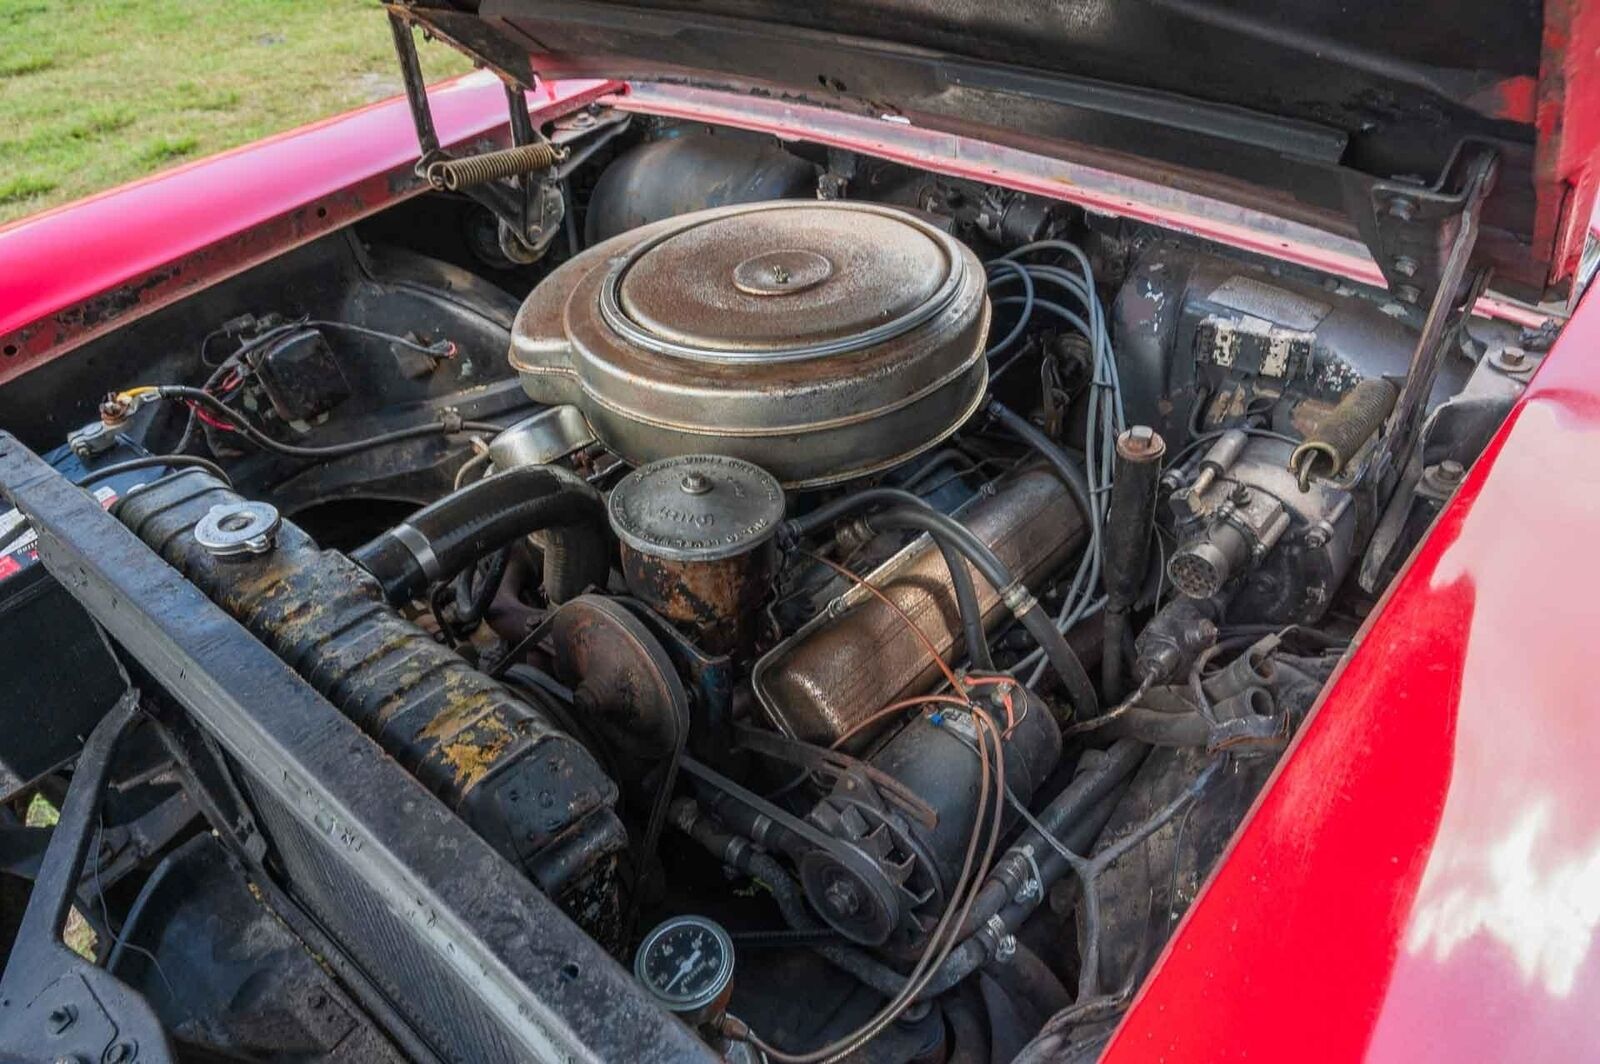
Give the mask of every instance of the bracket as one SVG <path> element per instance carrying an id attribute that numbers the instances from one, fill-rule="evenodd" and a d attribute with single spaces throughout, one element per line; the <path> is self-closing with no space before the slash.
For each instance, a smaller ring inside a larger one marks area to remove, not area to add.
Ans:
<path id="1" fill-rule="evenodd" d="M 1493 187 L 1499 169 L 1498 156 L 1493 146 L 1467 141 L 1457 147 L 1438 180 L 1431 187 L 1393 180 L 1372 182 L 1367 193 L 1367 209 L 1358 213 L 1357 225 L 1395 298 L 1409 304 L 1430 305 L 1444 282 L 1449 259 L 1464 226 L 1473 230 L 1468 252 L 1475 243 L 1481 205 Z"/>
<path id="2" fill-rule="evenodd" d="M 558 231 L 565 207 L 558 188 L 550 195 L 544 183 L 534 179 L 528 173 L 515 176 L 513 186 L 492 180 L 460 191 L 490 210 L 501 222 L 501 247 L 514 261 L 534 262 Z M 421 153 L 415 172 L 425 177 L 429 167 L 454 158 L 440 147 L 410 21 L 391 9 L 389 16 L 395 50 Z M 523 90 L 516 85 L 505 86 L 513 146 L 520 147 L 537 143 L 539 138 L 523 103 Z"/>
<path id="3" fill-rule="evenodd" d="M 414 171 L 432 182 L 441 163 L 482 163 L 486 176 L 453 189 L 483 205 L 498 218 L 501 250 L 513 261 L 526 264 L 537 261 L 561 230 L 568 211 L 563 186 L 567 175 L 601 146 L 627 128 L 632 117 L 622 112 L 582 112 L 559 123 L 554 138 L 548 140 L 535 128 L 528 111 L 522 84 L 505 84 L 512 150 L 471 155 L 459 160 L 440 146 L 415 43 L 412 22 L 400 9 L 390 7 L 389 14 L 393 42 L 421 153 Z M 521 155 L 538 169 L 526 170 L 500 165 L 515 155 L 515 149 L 537 147 L 548 150 Z M 580 139 L 582 150 L 574 149 Z"/>

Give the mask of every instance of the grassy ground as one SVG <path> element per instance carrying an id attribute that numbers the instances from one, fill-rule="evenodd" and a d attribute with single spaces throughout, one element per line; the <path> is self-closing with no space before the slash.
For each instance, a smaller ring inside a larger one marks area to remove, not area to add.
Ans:
<path id="1" fill-rule="evenodd" d="M 0 0 L 0 223 L 199 157 L 401 91 L 387 20 L 376 0 Z M 441 44 L 420 43 L 424 72 L 431 80 L 470 69 L 466 59 Z"/>

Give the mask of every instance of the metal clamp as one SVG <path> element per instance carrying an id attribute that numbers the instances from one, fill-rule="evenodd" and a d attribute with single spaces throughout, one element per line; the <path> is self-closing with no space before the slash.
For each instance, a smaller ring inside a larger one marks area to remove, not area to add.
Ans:
<path id="1" fill-rule="evenodd" d="M 985 924 L 985 928 L 994 941 L 994 951 L 993 956 L 995 960 L 1003 963 L 1009 960 L 1016 953 L 1017 945 L 1015 937 L 1007 928 L 1006 924 L 998 913 L 989 917 Z"/>

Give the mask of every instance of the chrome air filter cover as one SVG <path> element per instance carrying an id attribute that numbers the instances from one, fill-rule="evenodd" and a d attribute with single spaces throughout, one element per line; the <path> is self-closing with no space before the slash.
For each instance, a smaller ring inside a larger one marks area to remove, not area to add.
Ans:
<path id="1" fill-rule="evenodd" d="M 983 351 L 989 320 L 983 270 L 974 253 L 948 235 L 905 211 L 868 203 L 779 201 L 694 212 L 635 229 L 587 250 L 553 272 L 525 302 L 515 321 L 511 359 L 530 395 L 541 402 L 576 404 L 605 446 L 636 464 L 684 454 L 717 453 L 753 461 L 792 487 L 840 482 L 885 468 L 938 443 L 966 420 L 980 401 L 988 377 Z"/>

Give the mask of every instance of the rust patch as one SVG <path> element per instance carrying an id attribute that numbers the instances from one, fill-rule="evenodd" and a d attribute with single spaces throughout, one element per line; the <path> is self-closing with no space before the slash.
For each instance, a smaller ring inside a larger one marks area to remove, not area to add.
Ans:
<path id="1" fill-rule="evenodd" d="M 463 796 L 467 793 L 500 764 L 502 755 L 516 738 L 501 720 L 485 718 L 483 731 L 491 733 L 483 739 L 476 734 L 441 746 L 441 755 L 452 771 L 457 788 Z"/>

